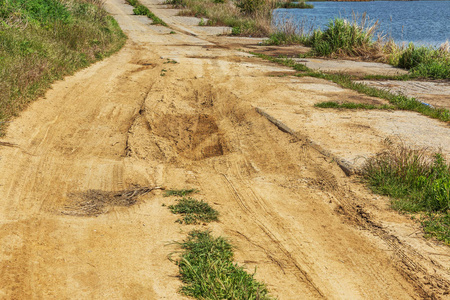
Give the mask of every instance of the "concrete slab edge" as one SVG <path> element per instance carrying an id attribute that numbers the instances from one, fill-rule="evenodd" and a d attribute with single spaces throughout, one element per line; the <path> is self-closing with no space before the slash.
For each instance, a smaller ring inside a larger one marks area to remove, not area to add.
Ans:
<path id="1" fill-rule="evenodd" d="M 324 149 L 320 145 L 308 138 L 300 135 L 295 131 L 279 120 L 274 117 L 270 115 L 262 109 L 258 107 L 255 107 L 255 111 L 272 123 L 281 131 L 289 134 L 298 140 L 304 141 L 305 144 L 311 147 L 317 151 L 321 154 L 331 159 L 336 162 L 346 175 L 349 176 L 356 174 L 361 174 L 360 168 L 354 167 L 351 163 L 344 159 L 340 158 L 333 154 L 329 151 Z"/>

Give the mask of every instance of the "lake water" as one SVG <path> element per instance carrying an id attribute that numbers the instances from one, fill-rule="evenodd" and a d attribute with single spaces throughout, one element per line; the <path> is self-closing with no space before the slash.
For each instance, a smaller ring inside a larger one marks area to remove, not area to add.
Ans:
<path id="1" fill-rule="evenodd" d="M 277 9 L 275 13 L 275 22 L 279 22 L 287 19 L 291 19 L 297 22 L 304 20 L 309 24 L 314 24 L 315 28 L 325 29 L 330 19 L 341 17 L 352 20 L 352 12 L 358 15 L 366 14 L 372 22 L 379 20 L 380 24 L 379 31 L 393 38 L 397 43 L 412 42 L 416 44 L 431 45 L 435 46 L 441 44 L 450 39 L 450 1 L 372 1 L 370 2 L 309 2 L 314 5 L 314 9 Z"/>

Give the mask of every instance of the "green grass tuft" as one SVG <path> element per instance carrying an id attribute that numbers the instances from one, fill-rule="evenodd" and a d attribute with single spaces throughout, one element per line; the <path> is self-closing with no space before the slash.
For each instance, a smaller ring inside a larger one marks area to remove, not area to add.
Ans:
<path id="1" fill-rule="evenodd" d="M 360 109 L 371 110 L 375 109 L 382 110 L 391 110 L 395 109 L 395 107 L 390 105 L 376 105 L 361 103 L 353 103 L 351 102 L 341 103 L 330 101 L 328 102 L 324 102 L 318 103 L 314 105 L 315 107 L 324 108 L 348 109 Z"/>
<path id="2" fill-rule="evenodd" d="M 190 194 L 199 192 L 199 190 L 195 189 L 174 189 L 170 190 L 166 190 L 164 194 L 164 197 L 174 196 L 183 197 Z"/>
<path id="3" fill-rule="evenodd" d="M 177 262 L 183 283 L 185 284 L 180 291 L 184 294 L 199 299 L 211 299 L 220 300 L 224 299 L 247 300 L 258 300 L 270 299 L 268 292 L 264 284 L 260 283 L 254 279 L 254 274 L 249 274 L 240 266 L 233 262 L 233 250 L 231 245 L 227 240 L 222 237 L 213 237 L 209 231 L 191 231 L 185 241 L 180 244 L 183 250 L 181 259 Z"/>
<path id="4" fill-rule="evenodd" d="M 373 32 L 375 27 L 369 28 L 365 28 L 355 23 L 343 19 L 337 18 L 329 22 L 327 29 L 325 31 L 317 30 L 309 37 L 307 44 L 312 47 L 312 50 L 315 55 L 322 56 L 329 56 L 336 53 L 351 56 L 357 56 L 369 49 L 371 49 L 373 45 Z"/>
<path id="5" fill-rule="evenodd" d="M 163 20 L 158 17 L 145 6 L 140 3 L 139 1 L 135 0 L 127 0 L 127 1 L 130 5 L 134 6 L 133 13 L 136 15 L 144 15 L 153 20 L 152 25 L 159 25 L 168 26 Z"/>
<path id="6" fill-rule="evenodd" d="M 450 165 L 446 163 L 441 154 L 430 154 L 423 150 L 416 150 L 410 149 L 404 146 L 393 146 L 391 145 L 388 150 L 368 160 L 363 169 L 364 178 L 372 190 L 376 193 L 392 197 L 392 205 L 395 209 L 406 212 L 419 213 L 425 213 L 422 219 L 422 223 L 426 232 L 448 243 L 450 239 Z"/>
<path id="7" fill-rule="evenodd" d="M 168 206 L 172 213 L 177 214 L 181 214 L 182 218 L 177 220 L 178 222 L 188 224 L 193 224 L 206 223 L 219 220 L 218 219 L 219 212 L 214 209 L 207 203 L 203 201 L 199 201 L 193 198 L 185 198 L 179 199 L 177 204 Z"/>
<path id="8" fill-rule="evenodd" d="M 450 213 L 435 213 L 433 214 L 428 214 L 421 222 L 427 237 L 428 236 L 432 236 L 444 242 L 450 246 Z"/>

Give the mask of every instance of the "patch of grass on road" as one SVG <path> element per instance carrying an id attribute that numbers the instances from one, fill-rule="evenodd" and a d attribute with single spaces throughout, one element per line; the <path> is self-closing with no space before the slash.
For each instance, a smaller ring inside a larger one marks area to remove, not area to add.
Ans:
<path id="1" fill-rule="evenodd" d="M 181 257 L 177 262 L 183 283 L 185 284 L 180 291 L 184 294 L 199 299 L 213 299 L 217 300 L 228 299 L 242 300 L 271 299 L 268 295 L 268 291 L 264 284 L 255 280 L 254 275 L 246 272 L 243 267 L 233 262 L 233 251 L 232 246 L 227 240 L 222 237 L 213 237 L 209 231 L 199 231 L 195 230 L 190 232 L 187 239 L 180 244 L 183 251 Z"/>
<path id="2" fill-rule="evenodd" d="M 175 196 L 183 197 L 190 194 L 200 192 L 196 189 L 172 189 L 170 190 L 166 190 L 164 194 L 164 197 Z"/>
<path id="3" fill-rule="evenodd" d="M 426 233 L 436 237 L 450 245 L 450 166 L 439 153 L 434 153 L 430 154 L 425 150 L 415 150 L 402 146 L 395 146 L 391 145 L 386 151 L 368 160 L 363 170 L 364 178 L 372 190 L 376 193 L 392 197 L 392 207 L 400 211 L 415 213 L 422 213 L 421 221 Z"/>
<path id="4" fill-rule="evenodd" d="M 144 15 L 151 19 L 153 21 L 151 25 L 159 25 L 168 26 L 163 20 L 158 17 L 145 6 L 141 4 L 138 0 L 126 0 L 130 5 L 134 6 L 133 13 L 136 15 Z"/>
<path id="5" fill-rule="evenodd" d="M 395 109 L 395 107 L 390 105 L 377 105 L 361 103 L 351 103 L 353 102 L 340 103 L 332 101 L 327 101 L 329 102 L 324 102 L 318 103 L 314 105 L 315 107 L 324 108 L 348 109 L 356 109 L 375 110 L 373 109 L 382 110 L 391 110 Z"/>
<path id="6" fill-rule="evenodd" d="M 172 213 L 179 214 L 183 217 L 176 222 L 187 224 L 192 224 L 207 223 L 218 220 L 218 211 L 214 209 L 206 202 L 197 200 L 193 198 L 187 197 L 189 198 L 182 198 L 177 200 L 177 204 L 168 206 Z"/>

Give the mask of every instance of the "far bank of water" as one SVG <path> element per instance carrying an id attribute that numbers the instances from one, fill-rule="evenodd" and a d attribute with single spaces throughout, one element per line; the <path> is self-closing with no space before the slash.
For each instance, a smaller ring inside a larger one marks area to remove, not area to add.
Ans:
<path id="1" fill-rule="evenodd" d="M 298 23 L 305 19 L 308 27 L 314 24 L 314 27 L 324 29 L 331 19 L 338 17 L 352 19 L 352 12 L 360 16 L 364 13 L 369 17 L 372 23 L 379 19 L 380 25 L 379 32 L 393 38 L 398 43 L 407 43 L 412 42 L 416 44 L 438 46 L 450 39 L 450 1 L 373 1 L 369 2 L 310 2 L 314 5 L 314 9 L 276 9 L 274 23 L 282 22 L 288 19 Z"/>

